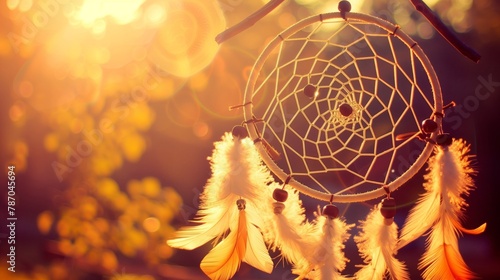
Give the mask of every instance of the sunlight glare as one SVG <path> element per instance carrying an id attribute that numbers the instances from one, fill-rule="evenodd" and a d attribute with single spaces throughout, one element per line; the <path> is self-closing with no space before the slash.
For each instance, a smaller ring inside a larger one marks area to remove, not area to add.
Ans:
<path id="1" fill-rule="evenodd" d="M 124 0 L 120 1 L 110 0 L 85 0 L 78 12 L 74 16 L 76 20 L 80 22 L 87 27 L 91 27 L 95 22 L 108 16 L 114 19 L 119 24 L 126 24 L 135 20 L 138 15 L 138 10 L 145 0 Z"/>

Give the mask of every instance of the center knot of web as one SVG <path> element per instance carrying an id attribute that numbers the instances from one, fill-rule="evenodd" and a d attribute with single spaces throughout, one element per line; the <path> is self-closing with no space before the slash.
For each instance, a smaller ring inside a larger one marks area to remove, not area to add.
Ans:
<path id="1" fill-rule="evenodd" d="M 327 122 L 329 126 L 334 125 L 334 126 L 341 125 L 345 125 L 352 122 L 359 122 L 362 108 L 361 105 L 351 101 L 343 101 L 336 105 L 336 108 L 331 112 L 331 116 Z M 346 113 L 344 108 L 348 108 Z"/>

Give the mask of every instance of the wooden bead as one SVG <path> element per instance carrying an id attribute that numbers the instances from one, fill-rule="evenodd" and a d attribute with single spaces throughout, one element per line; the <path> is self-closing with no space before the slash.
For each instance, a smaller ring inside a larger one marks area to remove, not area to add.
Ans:
<path id="1" fill-rule="evenodd" d="M 349 1 L 343 0 L 339 2 L 338 6 L 338 10 L 341 12 L 350 12 L 351 10 L 351 3 Z"/>
<path id="2" fill-rule="evenodd" d="M 453 139 L 450 134 L 446 133 L 444 133 L 442 134 L 437 135 L 436 139 L 436 143 L 441 146 L 445 146 L 444 147 L 452 145 Z"/>
<path id="3" fill-rule="evenodd" d="M 391 226 L 393 224 L 394 220 L 394 218 L 384 218 L 384 224 L 387 226 Z"/>
<path id="4" fill-rule="evenodd" d="M 232 132 L 233 137 L 241 139 L 248 137 L 248 133 L 247 129 L 243 126 L 239 125 L 233 127 Z"/>
<path id="5" fill-rule="evenodd" d="M 236 202 L 238 209 L 239 210 L 244 210 L 246 207 L 246 201 L 243 199 L 238 199 Z"/>
<path id="6" fill-rule="evenodd" d="M 353 111 L 353 110 L 352 106 L 346 103 L 344 103 L 339 106 L 339 112 L 345 117 L 347 117 L 351 115 Z"/>
<path id="7" fill-rule="evenodd" d="M 322 215 L 323 215 L 331 219 L 338 217 L 339 212 L 338 208 L 335 205 L 331 204 L 327 204 L 329 205 L 325 205 L 322 210 Z"/>
<path id="8" fill-rule="evenodd" d="M 282 189 L 276 188 L 273 192 L 273 197 L 276 201 L 281 202 L 285 202 L 287 200 L 288 196 L 288 195 L 287 191 Z"/>
<path id="9" fill-rule="evenodd" d="M 437 123 L 433 120 L 431 119 L 427 119 L 423 121 L 421 127 L 423 132 L 427 134 L 430 134 L 436 131 L 438 127 Z"/>
<path id="10" fill-rule="evenodd" d="M 317 90 L 318 89 L 314 86 L 315 85 L 309 84 L 304 87 L 303 92 L 307 97 L 311 98 L 315 97 Z"/>
<path id="11" fill-rule="evenodd" d="M 274 213 L 277 214 L 281 214 L 285 207 L 285 205 L 281 202 L 274 202 L 273 205 L 274 209 Z"/>
<path id="12" fill-rule="evenodd" d="M 382 200 L 382 204 L 380 210 L 381 213 L 383 217 L 387 219 L 391 219 L 395 216 L 396 212 L 396 203 L 394 199 L 395 198 L 390 197 Z"/>

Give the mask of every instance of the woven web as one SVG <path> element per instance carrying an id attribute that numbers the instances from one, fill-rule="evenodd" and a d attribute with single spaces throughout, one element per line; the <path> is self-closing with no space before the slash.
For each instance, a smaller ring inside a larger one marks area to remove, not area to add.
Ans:
<path id="1" fill-rule="evenodd" d="M 253 116 L 264 121 L 256 125 L 262 137 L 281 153 L 282 158 L 275 163 L 285 172 L 309 187 L 329 193 L 357 193 L 372 190 L 392 181 L 408 169 L 423 149 L 424 144 L 414 137 L 401 141 L 396 141 L 396 135 L 420 131 L 420 123 L 433 115 L 433 100 L 432 89 L 425 69 L 413 50 L 390 32 L 370 23 L 338 19 L 312 24 L 282 40 L 264 62 L 252 94 Z M 307 85 L 315 86 L 316 92 L 312 96 L 304 91 Z M 342 113 L 341 107 L 348 109 Z"/>

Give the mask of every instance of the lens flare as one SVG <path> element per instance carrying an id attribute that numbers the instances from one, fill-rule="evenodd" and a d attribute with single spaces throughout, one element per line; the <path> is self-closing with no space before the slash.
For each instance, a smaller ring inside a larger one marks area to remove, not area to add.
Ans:
<path id="1" fill-rule="evenodd" d="M 219 48 L 214 39 L 216 35 L 225 28 L 225 19 L 219 6 L 216 1 L 196 0 L 182 0 L 171 4 L 168 8 L 166 14 L 166 20 L 159 28 L 149 56 L 149 60 L 157 65 L 163 70 L 177 77 L 188 77 L 198 72 L 207 66 L 213 59 Z"/>

